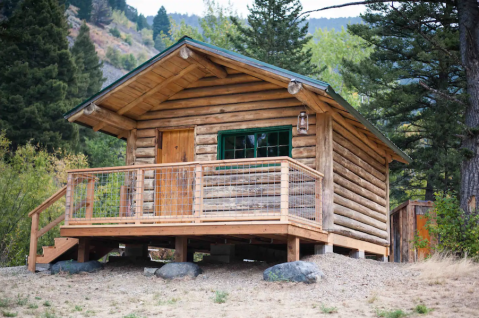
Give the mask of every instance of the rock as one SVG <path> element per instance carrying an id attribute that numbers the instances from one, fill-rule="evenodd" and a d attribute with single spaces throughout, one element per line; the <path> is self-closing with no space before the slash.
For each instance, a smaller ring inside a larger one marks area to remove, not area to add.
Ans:
<path id="1" fill-rule="evenodd" d="M 155 275 L 164 279 L 170 279 L 186 277 L 195 278 L 202 273 L 202 271 L 199 266 L 193 263 L 189 262 L 176 262 L 174 263 L 168 263 L 155 272 Z"/>
<path id="2" fill-rule="evenodd" d="M 145 267 L 144 270 L 144 276 L 150 277 L 155 275 L 155 272 L 159 269 L 157 268 L 153 268 Z"/>
<path id="3" fill-rule="evenodd" d="M 279 264 L 269 268 L 264 271 L 263 275 L 263 279 L 267 281 L 280 281 L 301 282 L 308 283 L 306 284 L 314 283 L 321 279 L 325 275 L 314 263 L 301 261 L 297 261 L 295 262 L 291 262 Z"/>
<path id="4" fill-rule="evenodd" d="M 88 273 L 94 272 L 103 268 L 103 265 L 99 262 L 95 260 L 82 263 L 72 260 L 67 261 L 60 261 L 51 266 L 51 274 L 56 274 L 60 272 L 66 272 L 72 274 L 76 274 L 82 272 L 90 272 Z"/>
<path id="5" fill-rule="evenodd" d="M 51 264 L 38 264 L 37 262 L 36 267 L 36 272 L 45 272 L 51 270 Z"/>

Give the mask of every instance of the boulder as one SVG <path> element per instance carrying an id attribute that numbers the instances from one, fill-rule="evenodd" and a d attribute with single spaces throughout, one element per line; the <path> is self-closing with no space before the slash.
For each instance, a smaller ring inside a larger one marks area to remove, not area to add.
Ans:
<path id="1" fill-rule="evenodd" d="M 95 260 L 82 263 L 72 260 L 67 261 L 60 261 L 51 266 L 51 274 L 56 274 L 60 272 L 65 272 L 71 274 L 76 274 L 82 272 L 90 272 L 88 273 L 94 272 L 103 268 L 103 265 L 99 262 Z"/>
<path id="2" fill-rule="evenodd" d="M 155 275 L 164 279 L 170 279 L 181 278 L 185 277 L 196 278 L 202 271 L 199 266 L 193 263 L 189 262 L 175 262 L 173 263 L 168 263 L 156 271 Z"/>
<path id="3" fill-rule="evenodd" d="M 263 279 L 267 281 L 280 281 L 299 282 L 303 282 L 308 284 L 317 282 L 319 280 L 324 276 L 324 274 L 315 263 L 300 261 L 295 262 L 291 262 L 279 264 L 269 268 L 264 271 L 263 275 Z"/>
<path id="4" fill-rule="evenodd" d="M 145 267 L 144 270 L 144 276 L 151 277 L 149 276 L 154 276 L 156 272 L 158 269 L 159 268 L 155 268 Z"/>

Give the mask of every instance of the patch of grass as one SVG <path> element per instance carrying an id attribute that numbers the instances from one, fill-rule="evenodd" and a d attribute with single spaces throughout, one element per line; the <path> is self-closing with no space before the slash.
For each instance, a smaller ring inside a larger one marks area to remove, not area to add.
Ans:
<path id="1" fill-rule="evenodd" d="M 0 298 L 0 308 L 4 308 L 9 306 L 10 302 L 11 301 L 7 298 Z"/>
<path id="2" fill-rule="evenodd" d="M 173 305 L 177 303 L 179 299 L 177 298 L 172 298 L 172 299 L 165 301 L 160 300 L 158 303 L 158 305 Z"/>
<path id="3" fill-rule="evenodd" d="M 17 317 L 18 313 L 16 311 L 15 313 L 13 312 L 2 311 L 3 318 L 4 317 Z"/>
<path id="4" fill-rule="evenodd" d="M 327 314 L 337 313 L 337 307 L 327 307 L 323 304 L 322 303 L 320 309 L 322 313 Z"/>
<path id="5" fill-rule="evenodd" d="M 139 315 L 135 313 L 132 313 L 130 314 L 122 317 L 125 318 L 144 318 L 146 317 L 140 316 Z"/>
<path id="6" fill-rule="evenodd" d="M 414 309 L 414 313 L 415 312 L 419 314 L 426 314 L 432 311 L 433 310 L 429 308 L 428 309 L 426 305 L 422 304 L 418 304 Z"/>
<path id="7" fill-rule="evenodd" d="M 29 309 L 37 309 L 38 307 L 38 305 L 33 303 L 30 303 L 28 306 Z"/>
<path id="8" fill-rule="evenodd" d="M 23 298 L 19 295 L 18 294 L 16 304 L 19 306 L 23 306 L 27 304 L 28 302 L 28 297 L 24 298 Z"/>
<path id="9" fill-rule="evenodd" d="M 214 303 L 216 303 L 220 304 L 225 303 L 229 294 L 228 293 L 223 291 L 217 291 L 219 290 L 215 291 L 215 296 L 213 298 Z"/>
<path id="10" fill-rule="evenodd" d="M 51 303 L 49 301 L 45 301 L 43 304 L 43 306 L 47 307 L 51 307 Z"/>
<path id="11" fill-rule="evenodd" d="M 376 311 L 377 317 L 392 318 L 400 318 L 407 317 L 408 315 L 407 313 L 402 310 L 398 309 L 396 310 L 389 311 L 383 310 L 378 310 Z"/>
<path id="12" fill-rule="evenodd" d="M 86 318 L 87 317 L 95 316 L 96 314 L 96 312 L 92 310 L 88 310 L 83 314 Z"/>
<path id="13" fill-rule="evenodd" d="M 77 305 L 75 305 L 74 311 L 82 311 L 83 309 L 81 306 Z"/>
<path id="14" fill-rule="evenodd" d="M 58 318 L 55 314 L 54 312 L 50 311 L 45 311 L 42 315 L 41 317 L 44 318 Z"/>
<path id="15" fill-rule="evenodd" d="M 36 296 L 35 299 L 37 300 L 41 300 L 41 297 Z"/>

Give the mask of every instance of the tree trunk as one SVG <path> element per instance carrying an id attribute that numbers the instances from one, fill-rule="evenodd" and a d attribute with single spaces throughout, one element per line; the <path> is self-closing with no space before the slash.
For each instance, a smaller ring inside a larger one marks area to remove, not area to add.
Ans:
<path id="1" fill-rule="evenodd" d="M 461 189 L 460 196 L 461 208 L 468 213 L 479 213 L 479 22 L 479 6 L 477 0 L 457 0 L 459 22 L 460 38 L 461 60 L 466 70 L 467 84 L 467 90 L 469 102 L 465 112 L 465 124 L 469 130 L 463 143 L 462 147 L 465 154 L 461 168 Z"/>

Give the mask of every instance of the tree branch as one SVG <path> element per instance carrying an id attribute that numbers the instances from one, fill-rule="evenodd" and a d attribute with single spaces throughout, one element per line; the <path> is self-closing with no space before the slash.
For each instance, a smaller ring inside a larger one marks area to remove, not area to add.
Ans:
<path id="1" fill-rule="evenodd" d="M 456 102 L 464 106 L 468 106 L 465 103 L 445 93 L 438 90 L 432 88 L 428 86 L 428 85 L 421 81 L 419 81 L 419 83 L 421 86 L 435 94 L 445 98 L 445 99 Z"/>

